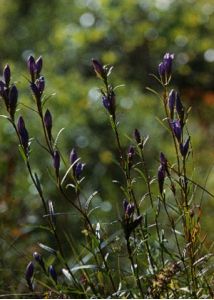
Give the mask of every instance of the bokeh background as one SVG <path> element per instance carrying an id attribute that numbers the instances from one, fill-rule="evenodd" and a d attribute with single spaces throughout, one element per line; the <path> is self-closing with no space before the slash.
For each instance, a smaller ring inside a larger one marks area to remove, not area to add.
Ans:
<path id="1" fill-rule="evenodd" d="M 46 79 L 46 94 L 51 96 L 46 105 L 52 113 L 54 122 L 53 135 L 56 136 L 60 129 L 65 128 L 59 138 L 59 144 L 65 158 L 68 159 L 71 148 L 76 147 L 79 155 L 86 164 L 85 170 L 84 193 L 87 198 L 96 190 L 100 192 L 94 199 L 93 206 L 99 207 L 91 217 L 94 222 L 110 222 L 116 220 L 120 213 L 123 196 L 119 187 L 112 180 L 121 180 L 121 175 L 116 163 L 117 155 L 106 112 L 102 105 L 99 92 L 101 82 L 95 77 L 91 64 L 91 58 L 97 58 L 105 64 L 114 64 L 112 79 L 115 85 L 123 85 L 117 89 L 117 108 L 124 147 L 128 147 L 134 128 L 138 128 L 144 136 L 150 136 L 146 152 L 146 157 L 151 175 L 155 176 L 158 165 L 158 156 L 160 151 L 165 152 L 168 157 L 173 159 L 171 143 L 170 139 L 158 120 L 162 118 L 163 113 L 159 99 L 146 89 L 148 86 L 160 91 L 160 87 L 150 74 L 157 74 L 157 66 L 166 52 L 175 53 L 174 72 L 172 84 L 180 92 L 182 100 L 186 108 L 191 107 L 189 126 L 194 151 L 191 160 L 191 176 L 201 184 L 214 193 L 213 147 L 214 143 L 213 124 L 214 110 L 213 69 L 214 57 L 214 21 L 213 17 L 214 5 L 212 0 L 55 0 L 48 1 L 12 0 L 0 0 L 0 65 L 1 71 L 6 63 L 10 64 L 14 81 L 19 89 L 19 113 L 24 116 L 31 137 L 36 137 L 42 142 L 38 125 L 39 119 L 23 105 L 32 106 L 33 100 L 28 86 L 26 61 L 29 55 L 42 56 L 44 61 L 43 73 Z M 8 291 L 16 291 L 21 284 L 26 264 L 31 257 L 31 253 L 37 249 L 37 243 L 42 242 L 54 247 L 54 243 L 42 226 L 45 222 L 41 203 L 31 183 L 18 150 L 16 138 L 10 124 L 0 118 L 0 291 L 1 295 Z M 34 170 L 38 173 L 42 181 L 46 198 L 52 200 L 58 212 L 70 212 L 60 218 L 62 232 L 66 231 L 78 242 L 81 237 L 81 228 L 78 217 L 62 200 L 50 178 L 51 162 L 44 152 L 34 140 L 32 147 L 31 159 Z M 209 241 L 213 239 L 213 221 L 214 200 L 196 189 L 195 196 L 196 202 L 203 199 L 203 231 L 208 233 Z M 142 182 L 137 187 L 140 198 L 146 190 Z M 0 106 L 1 114 L 5 113 L 2 100 Z M 64 241 L 63 248 L 68 249 Z"/>

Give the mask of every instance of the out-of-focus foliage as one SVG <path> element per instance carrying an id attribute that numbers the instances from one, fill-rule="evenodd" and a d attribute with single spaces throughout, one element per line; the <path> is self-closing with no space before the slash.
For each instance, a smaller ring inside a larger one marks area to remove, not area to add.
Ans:
<path id="1" fill-rule="evenodd" d="M 173 80 L 182 92 L 186 106 L 193 105 L 193 116 L 199 117 L 192 122 L 193 130 L 198 132 L 191 142 L 200 150 L 195 155 L 195 160 L 202 163 L 201 175 L 207 174 L 206 168 L 213 159 L 211 144 L 214 140 L 212 133 L 214 127 L 210 124 L 213 114 L 213 69 L 214 53 L 213 36 L 214 32 L 213 19 L 214 6 L 212 0 L 156 0 L 152 1 L 148 0 L 54 0 L 50 2 L 41 0 L 33 1 L 27 0 L 0 0 L 0 65 L 3 70 L 5 63 L 9 63 L 13 72 L 13 80 L 17 82 L 20 95 L 19 102 L 28 105 L 33 102 L 26 78 L 26 59 L 31 54 L 37 56 L 42 55 L 44 60 L 44 73 L 46 80 L 46 94 L 52 95 L 46 105 L 52 112 L 54 123 L 53 133 L 55 137 L 61 128 L 65 128 L 59 139 L 60 146 L 68 158 L 71 147 L 76 146 L 79 154 L 87 164 L 85 169 L 86 181 L 85 186 L 87 196 L 97 188 L 100 192 L 94 204 L 100 205 L 102 213 L 97 219 L 101 217 L 107 220 L 113 203 L 118 207 L 118 211 L 113 211 L 115 219 L 119 213 L 122 201 L 122 194 L 110 178 L 121 179 L 115 163 L 114 142 L 107 120 L 106 113 L 102 106 L 98 90 L 99 86 L 94 76 L 90 61 L 92 57 L 100 58 L 104 64 L 113 64 L 115 68 L 114 83 L 123 86 L 117 89 L 117 108 L 119 112 L 120 128 L 124 135 L 124 143 L 128 148 L 129 140 L 125 135 L 132 136 L 134 127 L 138 127 L 145 136 L 149 135 L 147 158 L 151 163 L 151 170 L 155 171 L 158 154 L 163 148 L 170 153 L 169 145 L 161 143 L 166 133 L 155 118 L 160 110 L 159 100 L 145 90 L 146 86 L 153 86 L 157 84 L 149 74 L 153 73 L 157 74 L 157 66 L 161 56 L 166 52 L 175 53 L 175 64 L 176 74 Z M 9 124 L 0 119 L 0 171 L 1 185 L 0 190 L 1 246 L 4 257 L 0 259 L 0 268 L 8 266 L 8 273 L 3 274 L 4 278 L 11 278 L 14 272 L 22 272 L 22 266 L 25 262 L 25 255 L 30 254 L 36 243 L 42 240 L 44 233 L 33 226 L 44 220 L 37 217 L 42 215 L 41 205 L 24 168 L 17 148 L 14 134 Z M 43 161 L 43 178 L 48 197 L 56 201 L 60 200 L 50 182 L 47 170 L 50 165 L 40 147 L 35 145 L 32 155 L 35 167 Z M 20 114 L 28 115 L 26 122 L 32 137 L 37 137 L 37 125 L 32 122 L 33 112 L 29 112 L 24 105 L 19 104 Z M 208 188 L 213 186 L 214 176 L 209 177 Z M 1 115 L 4 111 L 2 103 L 0 103 Z M 14 289 L 19 284 L 14 278 Z M 22 258 L 20 262 L 15 262 L 17 256 Z M 203 145 L 209 141 L 210 148 Z M 213 221 L 208 219 L 207 225 Z M 1 290 L 6 291 L 4 285 Z"/>

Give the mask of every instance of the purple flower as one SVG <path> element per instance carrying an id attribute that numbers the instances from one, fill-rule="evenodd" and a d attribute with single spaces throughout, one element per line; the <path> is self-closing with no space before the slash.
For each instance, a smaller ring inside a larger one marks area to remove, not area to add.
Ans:
<path id="1" fill-rule="evenodd" d="M 55 282 L 57 285 L 57 274 L 55 269 L 53 265 L 50 265 L 48 271 L 49 269 L 49 272 L 52 278 Z"/>
<path id="2" fill-rule="evenodd" d="M 105 70 L 99 61 L 95 59 L 92 59 L 92 63 L 94 70 L 98 77 L 103 78 L 101 79 L 106 79 L 106 74 Z"/>
<path id="3" fill-rule="evenodd" d="M 27 266 L 26 268 L 25 277 L 27 281 L 31 280 L 33 276 L 34 270 L 34 265 L 32 261 L 30 261 Z"/>
<path id="4" fill-rule="evenodd" d="M 182 130 L 180 121 L 178 120 L 174 120 L 176 121 L 172 121 L 171 124 L 173 131 L 179 143 L 180 143 L 182 134 Z"/>
<path id="5" fill-rule="evenodd" d="M 30 261 L 26 268 L 25 274 L 25 278 L 27 282 L 30 289 L 33 290 L 32 279 L 34 272 L 34 265 L 32 261 Z"/>
<path id="6" fill-rule="evenodd" d="M 161 78 L 162 79 L 164 84 L 167 84 L 171 76 L 172 66 L 172 62 L 174 58 L 174 54 L 166 53 L 163 58 L 163 61 L 159 64 L 158 68 L 159 74 Z"/>
<path id="7" fill-rule="evenodd" d="M 129 203 L 127 206 L 126 211 L 127 216 L 130 217 L 134 212 L 135 207 L 133 203 Z"/>
<path id="8" fill-rule="evenodd" d="M 41 55 L 35 62 L 35 58 L 31 55 L 32 56 L 29 56 L 27 63 L 29 72 L 31 76 L 31 82 L 34 82 L 36 78 L 39 78 L 43 63 Z"/>
<path id="9" fill-rule="evenodd" d="M 80 179 L 80 176 L 82 172 L 85 165 L 85 164 L 82 163 L 78 161 L 79 162 L 75 162 L 78 160 L 78 156 L 76 150 L 73 148 L 70 154 L 70 162 L 72 166 L 73 164 L 72 170 L 73 168 L 73 175 L 76 179 Z"/>
<path id="10" fill-rule="evenodd" d="M 131 160 L 132 160 L 135 153 L 134 147 L 132 146 L 130 146 L 128 152 L 128 159 Z"/>
<path id="11" fill-rule="evenodd" d="M 28 152 L 28 145 L 29 137 L 27 129 L 25 128 L 25 124 L 24 120 L 21 115 L 18 120 L 17 127 L 18 132 L 20 137 L 21 143 L 24 149 L 26 155 Z"/>
<path id="12" fill-rule="evenodd" d="M 80 176 L 82 172 L 85 165 L 80 162 L 79 161 L 76 165 L 75 170 L 75 174 L 77 179 L 80 179 Z"/>
<path id="13" fill-rule="evenodd" d="M 33 82 L 31 82 L 30 85 L 30 87 L 36 99 L 37 103 L 39 102 L 40 104 L 41 100 L 40 97 L 41 99 L 41 94 L 37 85 L 38 84 L 36 84 Z"/>
<path id="14" fill-rule="evenodd" d="M 115 98 L 115 94 L 112 90 L 108 95 L 104 95 L 102 98 L 103 104 L 104 106 L 113 117 L 114 120 L 115 118 L 115 114 L 116 108 L 115 101 L 116 103 Z"/>
<path id="15" fill-rule="evenodd" d="M 42 57 L 40 56 L 36 61 L 35 63 L 37 75 L 38 78 L 40 75 L 40 73 L 42 69 L 43 63 Z"/>
<path id="16" fill-rule="evenodd" d="M 1 79 L 0 81 L 0 93 L 1 97 L 3 97 L 4 99 L 5 93 L 5 84 Z"/>
<path id="17" fill-rule="evenodd" d="M 9 65 L 7 64 L 4 69 L 3 72 L 3 76 L 5 83 L 5 84 L 8 88 L 9 86 L 11 75 L 11 73 Z"/>
<path id="18" fill-rule="evenodd" d="M 35 260 L 42 268 L 46 273 L 45 265 L 41 255 L 37 252 L 35 252 L 34 251 L 33 256 Z"/>
<path id="19" fill-rule="evenodd" d="M 36 81 L 36 85 L 40 94 L 41 96 L 43 92 L 45 87 L 45 81 L 44 76 L 39 77 Z"/>
<path id="20" fill-rule="evenodd" d="M 10 90 L 9 95 L 9 109 L 10 115 L 13 121 L 15 113 L 17 104 L 18 96 L 18 91 L 15 85 L 13 85 Z"/>
<path id="21" fill-rule="evenodd" d="M 32 56 L 33 55 L 29 56 L 27 63 L 28 69 L 31 76 L 31 80 L 33 83 L 35 79 L 36 65 L 34 57 Z"/>
<path id="22" fill-rule="evenodd" d="M 181 155 L 185 158 L 187 154 L 189 149 L 190 138 L 189 136 L 183 145 L 181 142 L 180 147 L 180 151 Z"/>
<path id="23" fill-rule="evenodd" d="M 75 149 L 76 148 L 73 148 L 70 154 L 70 163 L 73 164 L 78 158 L 77 153 Z"/>
<path id="24" fill-rule="evenodd" d="M 44 122 L 47 132 L 49 140 L 51 141 L 51 137 L 52 125 L 52 116 L 49 110 L 47 109 L 44 116 Z"/>
<path id="25" fill-rule="evenodd" d="M 53 165 L 56 171 L 57 178 L 59 175 L 60 161 L 60 155 L 58 151 L 56 151 L 58 150 L 54 151 L 53 158 Z"/>
<path id="26" fill-rule="evenodd" d="M 129 219 L 134 212 L 135 208 L 135 207 L 134 203 L 130 203 L 125 199 L 124 198 L 123 205 L 125 216 L 126 219 Z"/>

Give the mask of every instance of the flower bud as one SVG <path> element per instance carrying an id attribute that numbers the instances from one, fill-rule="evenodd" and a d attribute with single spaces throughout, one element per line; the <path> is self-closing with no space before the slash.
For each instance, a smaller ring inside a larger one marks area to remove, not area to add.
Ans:
<path id="1" fill-rule="evenodd" d="M 42 268 L 46 273 L 45 265 L 41 255 L 37 252 L 35 252 L 34 251 L 33 256 L 35 260 Z"/>
<path id="2" fill-rule="evenodd" d="M 26 268 L 25 274 L 25 278 L 30 289 L 31 290 L 33 290 L 32 279 L 34 272 L 34 265 L 32 261 L 30 261 Z"/>
<path id="3" fill-rule="evenodd" d="M 41 55 L 36 61 L 35 63 L 36 67 L 37 77 L 41 76 L 40 75 L 41 69 L 42 71 L 43 61 Z"/>
<path id="4" fill-rule="evenodd" d="M 28 152 L 28 145 L 29 137 L 28 132 L 25 127 L 25 123 L 23 118 L 22 117 L 21 115 L 18 120 L 17 127 L 18 132 L 20 137 L 21 143 L 24 149 L 26 155 Z"/>
<path id="5" fill-rule="evenodd" d="M 164 84 L 167 84 L 169 81 L 171 76 L 172 66 L 172 62 L 174 58 L 174 54 L 166 53 L 163 58 L 163 61 L 159 64 L 158 69 L 159 74 Z"/>
<path id="6" fill-rule="evenodd" d="M 36 85 L 40 94 L 41 96 L 43 92 L 45 87 L 45 81 L 44 76 L 39 77 L 36 81 Z"/>
<path id="7" fill-rule="evenodd" d="M 57 285 L 57 274 L 55 269 L 53 265 L 50 265 L 48 271 L 49 269 L 49 272 L 52 278 L 55 282 Z"/>
<path id="8" fill-rule="evenodd" d="M 33 81 L 30 85 L 30 87 L 37 101 L 37 103 L 42 101 L 39 99 L 41 98 L 41 94 L 39 89 L 37 85 L 37 83 L 36 85 Z"/>
<path id="9" fill-rule="evenodd" d="M 128 157 L 130 160 L 134 158 L 133 157 L 135 153 L 134 147 L 132 146 L 130 146 L 128 152 Z"/>
<path id="10" fill-rule="evenodd" d="M 103 67 L 99 61 L 95 59 L 92 59 L 92 64 L 95 72 L 99 78 L 105 79 L 106 77 L 106 73 Z"/>
<path id="11" fill-rule="evenodd" d="M 180 146 L 180 151 L 181 155 L 185 158 L 188 152 L 189 148 L 190 137 L 189 136 L 184 144 L 181 143 Z"/>
<path id="12" fill-rule="evenodd" d="M 171 124 L 173 131 L 179 143 L 180 143 L 182 134 L 182 130 L 180 121 L 178 120 L 174 120 L 176 121 L 172 121 Z"/>
<path id="13" fill-rule="evenodd" d="M 11 75 L 11 73 L 9 65 L 7 64 L 4 69 L 3 72 L 3 76 L 5 83 L 5 84 L 8 88 L 9 86 Z"/>
<path id="14" fill-rule="evenodd" d="M 18 96 L 18 91 L 15 85 L 13 85 L 10 90 L 9 95 L 9 109 L 10 115 L 13 121 L 15 113 L 17 104 Z"/>
<path id="15" fill-rule="evenodd" d="M 114 120 L 115 118 L 115 114 L 116 108 L 115 101 L 116 103 L 115 98 L 115 94 L 112 90 L 108 95 L 104 95 L 102 98 L 103 104 L 104 106 L 113 117 Z"/>
<path id="16" fill-rule="evenodd" d="M 1 79 L 0 81 L 0 96 L 4 98 L 5 94 L 5 84 Z"/>
<path id="17" fill-rule="evenodd" d="M 70 154 L 70 163 L 73 164 L 78 158 L 77 153 L 75 149 L 76 148 L 73 148 Z"/>
<path id="18" fill-rule="evenodd" d="M 27 281 L 30 281 L 32 279 L 34 271 L 34 265 L 32 261 L 30 261 L 27 266 L 26 268 L 25 277 Z"/>
<path id="19" fill-rule="evenodd" d="M 79 179 L 80 179 L 80 176 L 82 172 L 85 165 L 80 162 L 79 161 L 76 165 L 75 172 L 76 178 Z"/>
<path id="20" fill-rule="evenodd" d="M 33 55 L 29 56 L 27 63 L 28 69 L 31 76 L 31 80 L 33 83 L 35 79 L 36 65 L 34 57 L 32 56 Z"/>
<path id="21" fill-rule="evenodd" d="M 44 116 L 44 122 L 47 132 L 49 140 L 51 141 L 51 137 L 52 125 L 52 116 L 49 110 L 47 109 Z"/>
<path id="22" fill-rule="evenodd" d="M 126 210 L 126 214 L 129 218 L 134 212 L 135 207 L 133 203 L 129 203 L 127 206 Z"/>

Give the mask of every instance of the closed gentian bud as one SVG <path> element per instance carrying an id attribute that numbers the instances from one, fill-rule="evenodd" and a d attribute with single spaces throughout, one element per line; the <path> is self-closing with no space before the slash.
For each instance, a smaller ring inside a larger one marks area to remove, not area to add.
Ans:
<path id="1" fill-rule="evenodd" d="M 70 163 L 73 164 L 78 158 L 76 150 L 74 148 L 71 150 L 70 157 Z"/>
<path id="2" fill-rule="evenodd" d="M 115 100 L 115 94 L 112 90 L 108 95 L 104 95 L 102 98 L 104 107 L 105 107 L 113 118 L 115 121 L 115 113 L 116 109 Z"/>
<path id="3" fill-rule="evenodd" d="M 44 76 L 39 77 L 36 81 L 36 85 L 40 94 L 40 96 L 43 92 L 45 87 L 45 81 Z"/>
<path id="4" fill-rule="evenodd" d="M 5 84 L 1 79 L 0 81 L 0 96 L 4 98 L 5 94 Z"/>
<path id="5" fill-rule="evenodd" d="M 14 117 L 16 109 L 18 97 L 18 91 L 15 85 L 13 85 L 10 90 L 9 95 L 9 107 L 10 115 L 12 119 L 13 121 L 14 119 Z"/>
<path id="6" fill-rule="evenodd" d="M 79 179 L 84 167 L 84 166 L 85 165 L 80 162 L 79 161 L 76 165 L 75 170 L 75 174 L 77 178 L 78 179 Z"/>
<path id="7" fill-rule="evenodd" d="M 59 174 L 60 162 L 60 156 L 58 151 L 56 151 L 58 150 L 54 151 L 53 160 L 53 165 L 56 171 L 56 172 L 57 178 Z"/>
<path id="8" fill-rule="evenodd" d="M 31 80 L 33 83 L 35 79 L 36 65 L 34 57 L 32 56 L 33 55 L 29 56 L 27 63 L 29 72 L 31 76 Z"/>
<path id="9" fill-rule="evenodd" d="M 37 77 L 41 76 L 40 75 L 41 69 L 42 71 L 43 61 L 41 55 L 36 61 L 35 63 L 36 67 Z"/>
<path id="10" fill-rule="evenodd" d="M 173 131 L 179 143 L 180 143 L 182 132 L 181 124 L 179 120 L 174 120 L 176 121 L 172 121 L 171 124 Z"/>
<path id="11" fill-rule="evenodd" d="M 160 77 L 164 77 L 165 73 L 165 69 L 164 64 L 162 61 L 158 66 L 158 70 Z"/>
<path id="12" fill-rule="evenodd" d="M 49 272 L 52 278 L 55 282 L 57 285 L 57 274 L 55 269 L 53 265 L 50 265 L 48 271 L 49 269 Z"/>
<path id="13" fill-rule="evenodd" d="M 21 115 L 18 120 L 17 127 L 18 132 L 20 137 L 21 143 L 25 151 L 25 155 L 26 154 L 28 153 L 28 145 L 29 137 L 27 129 L 25 128 L 25 124 L 24 120 Z"/>
<path id="14" fill-rule="evenodd" d="M 132 160 L 135 153 L 134 147 L 132 146 L 130 146 L 128 152 L 128 159 L 131 160 Z"/>
<path id="15" fill-rule="evenodd" d="M 170 113 L 170 118 L 173 119 L 174 115 L 174 111 L 176 98 L 176 94 L 175 90 L 171 90 L 169 94 L 168 105 Z"/>
<path id="16" fill-rule="evenodd" d="M 92 64 L 95 72 L 99 78 L 106 79 L 106 73 L 103 67 L 99 61 L 95 59 L 92 59 Z"/>
<path id="17" fill-rule="evenodd" d="M 165 68 L 165 72 L 168 78 L 169 77 L 171 76 L 172 66 L 172 62 L 174 58 L 174 54 L 166 53 L 164 56 L 163 63 L 164 61 Z"/>
<path id="18" fill-rule="evenodd" d="M 9 65 L 7 64 L 4 69 L 3 72 L 3 76 L 6 86 L 9 87 L 10 80 L 11 76 L 11 73 Z"/>
<path id="19" fill-rule="evenodd" d="M 42 268 L 46 273 L 45 265 L 41 255 L 37 252 L 35 252 L 34 251 L 33 256 L 35 260 Z"/>
<path id="20" fill-rule="evenodd" d="M 189 148 L 190 137 L 189 136 L 184 144 L 181 143 L 180 146 L 180 151 L 181 155 L 185 158 L 188 152 Z"/>
<path id="21" fill-rule="evenodd" d="M 33 290 L 32 282 L 32 278 L 34 273 L 34 265 L 32 261 L 30 261 L 26 268 L 25 274 L 25 278 L 27 282 L 30 289 Z"/>
<path id="22" fill-rule="evenodd" d="M 128 217 L 129 219 L 130 217 L 134 212 L 135 207 L 133 203 L 129 203 L 127 206 L 126 210 L 126 214 Z"/>
<path id="23" fill-rule="evenodd" d="M 44 122 L 47 132 L 49 140 L 51 141 L 51 137 L 52 125 L 52 116 L 49 110 L 47 109 L 44 116 Z"/>
<path id="24" fill-rule="evenodd" d="M 164 84 L 166 84 L 168 83 L 171 76 L 172 66 L 172 62 L 174 58 L 174 54 L 172 54 L 166 53 L 163 58 L 163 61 L 159 64 L 158 69 L 159 74 Z"/>
<path id="25" fill-rule="evenodd" d="M 36 99 L 37 103 L 40 103 L 41 101 L 40 102 L 41 98 L 41 94 L 39 89 L 36 83 L 32 82 L 30 85 L 30 87 Z"/>
<path id="26" fill-rule="evenodd" d="M 135 139 L 137 143 L 137 144 L 141 144 L 142 140 L 141 142 L 141 137 L 140 133 L 138 129 L 135 129 L 134 134 Z"/>

